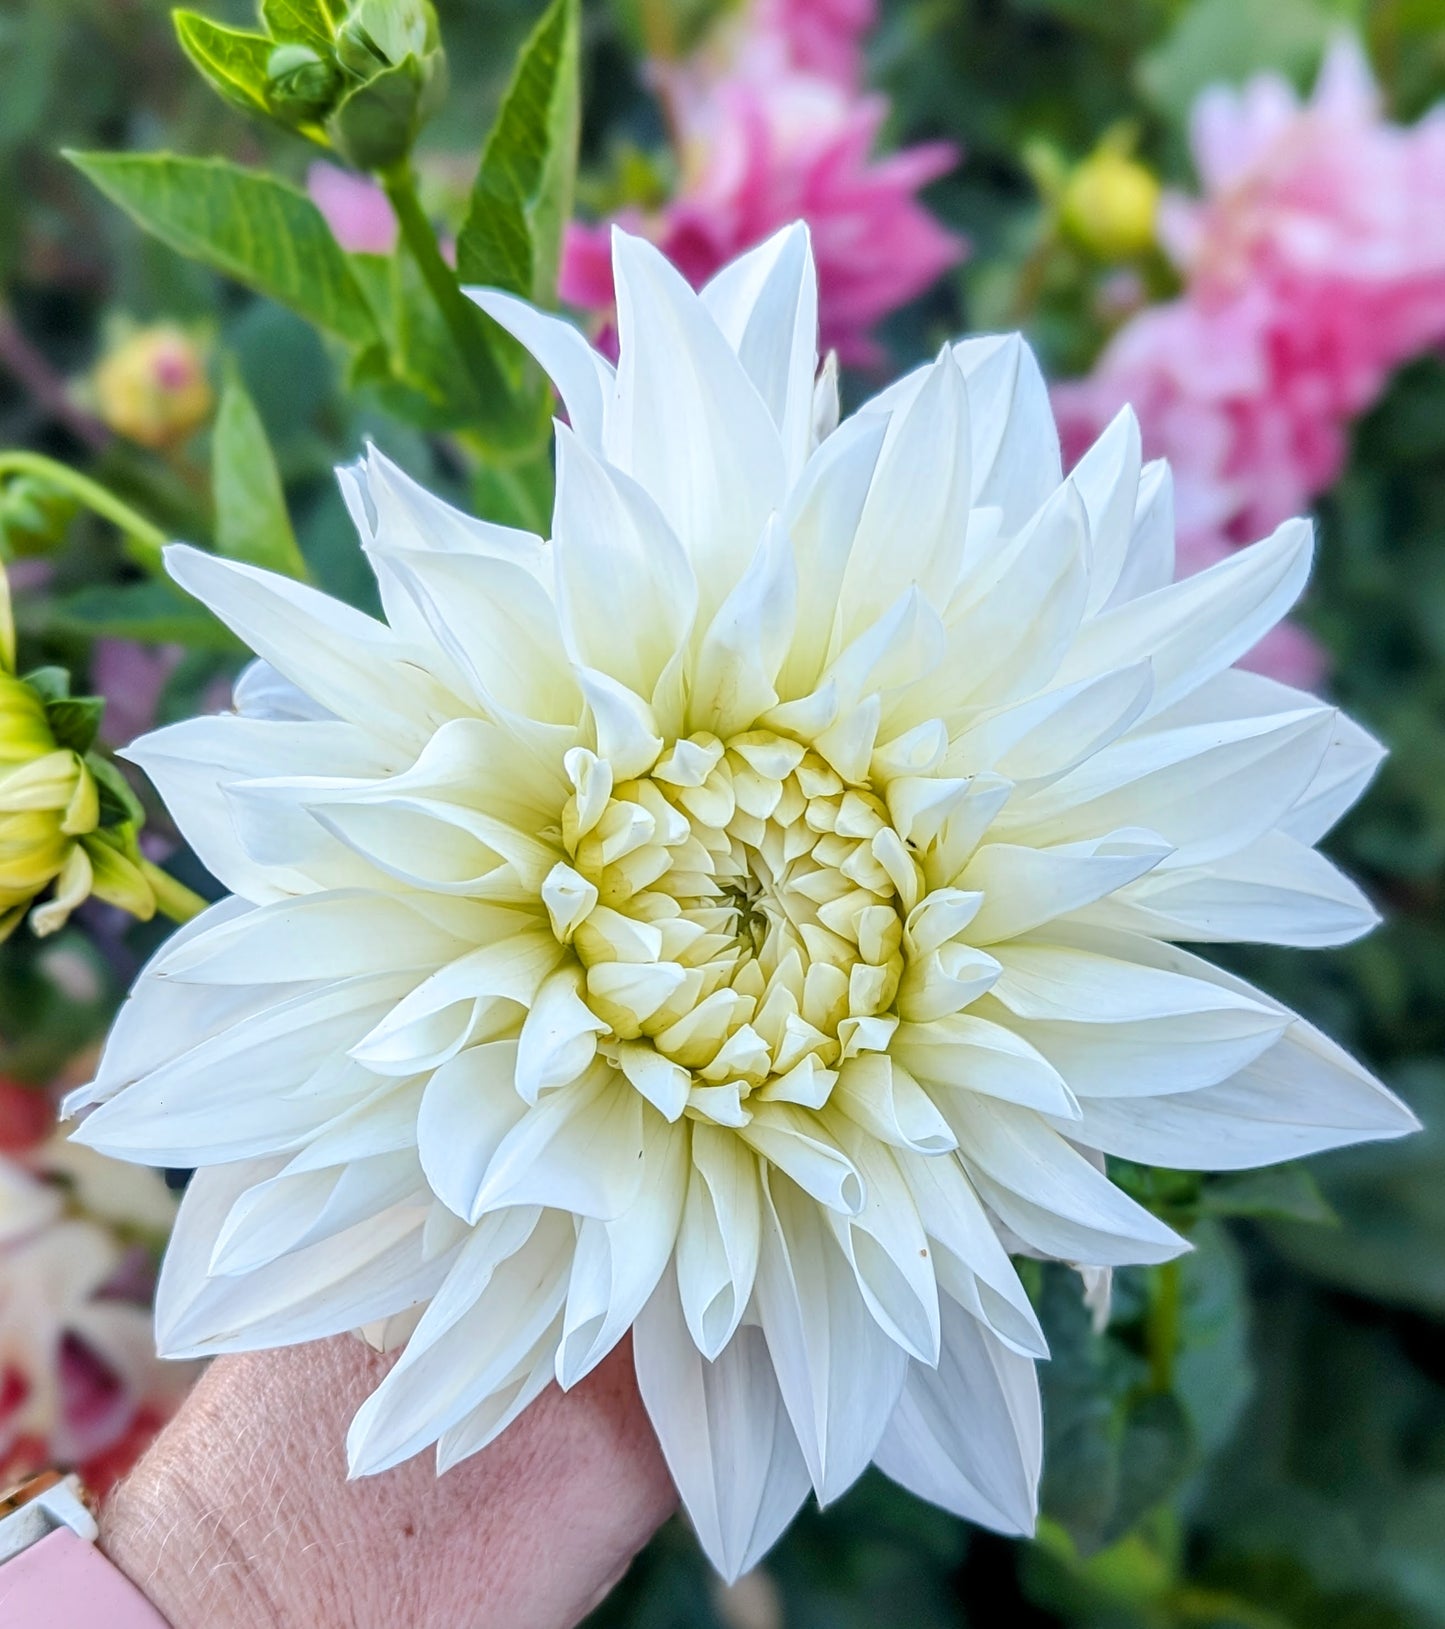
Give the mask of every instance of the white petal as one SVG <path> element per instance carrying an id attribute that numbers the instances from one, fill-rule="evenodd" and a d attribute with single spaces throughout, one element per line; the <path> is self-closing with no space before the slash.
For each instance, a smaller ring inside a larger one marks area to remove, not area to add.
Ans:
<path id="1" fill-rule="evenodd" d="M 474 1231 L 398 1362 L 355 1415 L 346 1440 L 351 1476 L 375 1474 L 403 1461 L 430 1444 L 508 1380 L 552 1324 L 561 1305 L 573 1248 L 573 1230 L 567 1218 L 543 1215 L 529 1230 L 502 1216 Z"/>
<path id="2" fill-rule="evenodd" d="M 1294 520 L 1285 523 L 1267 540 L 1238 551 L 1204 571 L 1106 611 L 1085 624 L 1058 677 L 1064 683 L 1137 660 L 1152 659 L 1155 677 L 1154 710 L 1160 711 L 1230 665 L 1248 650 L 1286 614 L 1302 590 L 1310 569 L 1312 542 L 1309 522 Z"/>
<path id="3" fill-rule="evenodd" d="M 689 1128 L 672 1126 L 658 1115 L 645 1115 L 639 1192 L 633 1204 L 612 1220 L 584 1219 L 580 1224 L 560 1343 L 556 1355 L 556 1378 L 566 1390 L 590 1372 L 627 1332 L 652 1294 L 673 1255 L 688 1181 Z"/>
<path id="4" fill-rule="evenodd" d="M 788 479 L 795 479 L 807 457 L 812 442 L 814 381 L 817 368 L 818 291 L 808 227 L 801 220 L 781 229 L 757 247 L 727 264 L 702 290 L 701 299 L 736 353 L 775 422 L 784 448 Z"/>
<path id="5" fill-rule="evenodd" d="M 556 386 L 574 430 L 595 450 L 600 450 L 604 438 L 607 414 L 617 385 L 613 368 L 571 323 L 536 309 L 530 303 L 499 290 L 468 286 L 463 292 L 519 341 L 532 354 Z"/>
<path id="6" fill-rule="evenodd" d="M 491 1162 L 472 1209 L 473 1218 L 507 1206 L 538 1204 L 604 1220 L 616 1218 L 634 1202 L 641 1180 L 644 1113 L 652 1113 L 638 1094 L 610 1068 L 600 1063 L 578 1081 L 546 1094 L 505 1137 Z"/>
<path id="7" fill-rule="evenodd" d="M 774 684 L 792 638 L 796 613 L 798 578 L 790 541 L 776 518 L 769 523 L 746 570 L 719 607 L 702 638 L 692 669 L 688 713 L 691 729 L 711 732 L 724 739 L 748 728 L 780 699 Z"/>
<path id="8" fill-rule="evenodd" d="M 518 1044 L 506 1039 L 468 1048 L 430 1074 L 417 1119 L 417 1140 L 421 1161 L 432 1190 L 460 1218 L 474 1221 L 476 1202 L 486 1171 L 502 1141 L 526 1112 L 526 1105 L 514 1086 Z"/>
<path id="9" fill-rule="evenodd" d="M 880 1469 L 911 1492 L 962 1517 L 1006 1534 L 1029 1535 L 1035 1530 L 1042 1459 L 1042 1415 L 1034 1361 L 1008 1350 L 956 1304 L 945 1301 L 943 1309 L 943 1349 L 937 1370 L 911 1362 L 905 1388 L 875 1457 Z"/>
<path id="10" fill-rule="evenodd" d="M 908 1360 L 902 1349 L 886 1336 L 868 1312 L 854 1276 L 835 1239 L 822 1224 L 816 1205 L 785 1179 L 774 1179 L 764 1190 L 763 1240 L 755 1297 L 778 1383 L 819 1500 L 827 1502 L 845 1492 L 870 1461 L 903 1383 Z"/>
<path id="11" fill-rule="evenodd" d="M 1323 856 L 1276 829 L 1236 854 L 1202 866 L 1162 871 L 1078 912 L 1078 919 L 1162 938 L 1196 941 L 1257 942 L 1306 947 L 1328 946 L 1352 942 L 1378 924 L 1380 918 L 1360 889 Z"/>
<path id="12" fill-rule="evenodd" d="M 674 268 L 649 243 L 614 230 L 613 251 L 620 352 L 617 393 L 606 429 L 607 456 L 649 491 L 692 560 L 700 587 L 700 615 L 709 619 L 741 575 L 771 512 L 779 507 L 786 486 L 782 445 L 768 410 L 712 316 Z"/>
<path id="13" fill-rule="evenodd" d="M 423 1262 L 420 1244 L 425 1209 L 402 1205 L 240 1278 L 209 1278 L 206 1273 L 219 1229 L 242 1191 L 276 1172 L 276 1162 L 247 1162 L 198 1171 L 185 1193 L 156 1291 L 157 1344 L 164 1355 L 176 1358 L 255 1350 L 324 1338 L 403 1311 L 432 1295 L 445 1273 L 449 1257 Z"/>
<path id="14" fill-rule="evenodd" d="M 639 1318 L 634 1333 L 634 1355 L 640 1391 L 678 1492 L 709 1559 L 729 1582 L 756 1564 L 781 1534 L 808 1492 L 808 1472 L 783 1405 L 770 1356 L 761 1331 L 752 1325 L 741 1328 L 713 1363 L 701 1357 L 691 1342 L 672 1276 L 668 1274 Z"/>
<path id="15" fill-rule="evenodd" d="M 941 1104 L 958 1137 L 961 1155 L 980 1194 L 1003 1222 L 1030 1246 L 1058 1259 L 1102 1265 L 1161 1262 L 1189 1248 L 1185 1241 L 1116 1188 L 1035 1113 L 993 1099 L 957 1093 Z"/>
<path id="16" fill-rule="evenodd" d="M 666 666 L 691 635 L 698 589 L 688 559 L 660 511 L 644 489 L 620 471 L 600 461 L 565 426 L 557 426 L 557 484 L 553 547 L 558 583 L 558 600 L 569 634 L 572 653 L 582 665 L 603 671 L 642 697 L 650 699 Z"/>
<path id="17" fill-rule="evenodd" d="M 402 741 L 424 739 L 428 722 L 446 694 L 422 668 L 406 660 L 406 647 L 382 624 L 293 579 L 180 545 L 166 549 L 166 568 L 178 584 L 206 604 L 241 639 L 316 702 L 340 717 Z"/>
<path id="18" fill-rule="evenodd" d="M 1131 408 L 1124 406 L 1079 462 L 1069 477 L 1080 490 L 1088 513 L 1092 547 L 1088 612 L 1096 612 L 1111 596 L 1121 574 L 1132 536 L 1142 458 L 1139 424 Z"/>
<path id="19" fill-rule="evenodd" d="M 925 375 L 914 397 L 892 413 L 848 562 L 839 607 L 839 633 L 847 642 L 875 619 L 877 609 L 915 585 L 940 613 L 946 606 L 958 578 L 966 534 L 970 484 L 969 455 L 969 401 L 962 374 L 951 352 L 946 349 Z"/>
<path id="20" fill-rule="evenodd" d="M 1035 848 L 1003 843 L 982 845 L 958 878 L 958 887 L 983 894 L 983 904 L 968 929 L 969 942 L 984 946 L 1020 935 L 1115 892 L 1151 871 L 1173 851 L 1167 842 L 1147 830 L 1120 830 L 1094 840 Z"/>
<path id="21" fill-rule="evenodd" d="M 699 1351 L 710 1361 L 716 1359 L 737 1331 L 752 1294 L 760 1247 L 761 1205 L 757 1160 L 728 1130 L 698 1120 L 692 1126 L 692 1169 L 676 1250 L 678 1288 L 686 1324 Z"/>

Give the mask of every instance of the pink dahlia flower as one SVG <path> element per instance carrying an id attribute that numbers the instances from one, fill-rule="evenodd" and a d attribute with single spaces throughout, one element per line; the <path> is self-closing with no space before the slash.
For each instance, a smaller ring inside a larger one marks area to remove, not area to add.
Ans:
<path id="1" fill-rule="evenodd" d="M 1239 90 L 1212 86 L 1192 111 L 1192 149 L 1205 192 L 1201 198 L 1167 197 L 1160 211 L 1160 237 L 1186 282 L 1178 300 L 1141 311 L 1121 328 L 1088 379 L 1058 387 L 1055 398 L 1068 444 L 1081 452 L 1123 402 L 1132 402 L 1143 424 L 1147 451 L 1171 459 L 1177 481 L 1181 569 L 1196 570 L 1301 510 L 1337 480 L 1346 455 L 1350 422 L 1378 398 L 1392 370 L 1445 336 L 1445 111 L 1406 128 L 1385 121 L 1367 64 L 1354 40 L 1342 39 L 1329 52 L 1309 101 L 1276 75 L 1261 75 Z M 1252 664 L 1296 685 L 1323 674 L 1323 658 L 1296 629 L 1256 651 Z"/>
<path id="2" fill-rule="evenodd" d="M 888 105 L 882 97 L 859 96 L 836 76 L 837 60 L 826 74 L 803 66 L 823 35 L 823 16 L 871 17 L 871 7 L 839 0 L 828 5 L 784 5 L 780 0 L 747 13 L 745 33 L 730 37 L 731 54 L 720 69 L 716 51 L 690 65 L 660 68 L 655 75 L 675 132 L 681 183 L 675 196 L 652 218 L 635 211 L 619 218 L 629 231 L 649 235 L 696 287 L 724 265 L 794 219 L 808 222 L 818 271 L 822 344 L 848 363 L 866 364 L 879 358 L 870 332 L 881 319 L 921 293 L 964 255 L 964 241 L 943 227 L 918 201 L 919 190 L 957 165 L 960 154 L 951 143 L 928 143 L 876 158 L 873 154 Z M 565 243 L 559 290 L 565 302 L 604 315 L 613 308 L 609 225 L 572 224 Z M 793 33 L 814 45 L 793 45 Z"/>

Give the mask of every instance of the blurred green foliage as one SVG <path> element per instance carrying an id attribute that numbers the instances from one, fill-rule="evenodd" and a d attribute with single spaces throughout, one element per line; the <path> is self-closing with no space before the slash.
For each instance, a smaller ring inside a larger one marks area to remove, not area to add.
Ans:
<path id="1" fill-rule="evenodd" d="M 1046 1518 L 1035 1543 L 1010 1543 L 966 1528 L 871 1475 L 827 1513 L 805 1512 L 748 1592 L 720 1593 L 679 1523 L 664 1532 L 592 1622 L 631 1629 L 939 1629 L 954 1625 L 1142 1629 L 1445 1629 L 1445 432 L 1445 363 L 1427 358 L 1408 370 L 1358 430 L 1348 472 L 1321 507 L 1321 560 L 1304 616 L 1335 657 L 1334 694 L 1393 748 L 1376 788 L 1331 844 L 1389 914 L 1379 933 L 1331 954 L 1249 952 L 1234 964 L 1358 1050 L 1415 1105 L 1432 1129 L 1413 1142 L 1327 1156 L 1302 1169 L 1215 1180 L 1120 1168 L 1119 1180 L 1191 1233 L 1198 1249 L 1173 1270 L 1119 1273 L 1109 1330 L 1094 1332 L 1073 1274 L 1027 1267 L 1055 1352 L 1046 1370 Z M 550 499 L 541 385 L 481 317 L 448 308 L 426 254 L 344 255 L 298 186 L 317 150 L 308 117 L 273 118 L 277 62 L 217 30 L 257 30 L 248 0 L 207 3 L 182 36 L 224 94 L 188 66 L 163 5 L 152 0 L 4 0 L 0 5 L 0 440 L 79 464 L 165 532 L 301 575 L 366 607 L 375 594 L 330 472 L 371 438 L 435 488 L 495 518 L 543 526 Z M 1306 81 L 1334 28 L 1363 31 L 1395 113 L 1412 118 L 1445 92 L 1445 0 L 889 0 L 873 48 L 873 79 L 894 98 L 890 140 L 944 135 L 966 146 L 967 163 L 933 190 L 934 206 L 974 244 L 960 273 L 889 324 L 885 337 L 900 367 L 960 330 L 1023 323 L 1054 371 L 1083 369 L 1107 337 L 1106 267 L 1056 239 L 1038 188 L 1122 126 L 1165 181 L 1187 184 L 1187 102 L 1203 84 L 1271 66 Z M 642 0 L 588 0 L 578 43 L 552 11 L 508 94 L 518 53 L 543 14 L 533 0 L 437 0 L 451 93 L 427 123 L 420 154 L 422 224 L 455 234 L 465 275 L 547 297 L 569 198 L 579 60 L 583 191 L 602 198 L 656 141 L 658 117 L 637 72 Z M 28 525 L 64 534 L 17 600 L 28 665 L 67 665 L 82 694 L 100 636 L 184 647 L 158 695 L 161 721 L 195 711 L 242 659 L 228 634 L 124 551 L 113 527 L 71 505 L 16 510 L 14 554 Z M 42 1081 L 98 1036 L 131 970 L 165 929 L 119 924 L 103 911 L 44 946 L 19 935 L 0 950 L 0 1071 Z M 208 431 L 164 455 L 106 431 L 71 387 L 103 351 L 115 317 L 185 321 L 208 344 L 221 406 Z M 272 0 L 266 17 L 278 39 L 317 11 L 304 0 Z M 1133 271 L 1155 293 L 1169 288 L 1168 269 L 1143 257 Z M 661 8 L 684 40 L 706 8 Z M 206 880 L 183 852 L 170 863 L 196 887 Z M 138 155 L 181 154 L 185 172 Z M 67 165 L 60 150 L 112 155 Z"/>

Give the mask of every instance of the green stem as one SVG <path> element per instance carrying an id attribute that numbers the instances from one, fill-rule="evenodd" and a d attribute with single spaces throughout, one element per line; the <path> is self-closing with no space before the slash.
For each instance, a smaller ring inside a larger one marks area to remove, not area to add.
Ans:
<path id="1" fill-rule="evenodd" d="M 158 911 L 173 921 L 181 925 L 191 920 L 207 907 L 208 902 L 151 861 L 142 858 L 141 869 L 154 894 Z"/>
<path id="2" fill-rule="evenodd" d="M 381 174 L 380 180 L 396 214 L 403 239 L 421 273 L 471 375 L 485 398 L 509 398 L 511 394 L 487 346 L 478 310 L 462 291 L 455 274 L 440 252 L 435 229 L 422 208 L 410 164 L 403 164 Z"/>
<path id="3" fill-rule="evenodd" d="M 170 540 L 167 534 L 98 483 L 60 462 L 40 454 L 23 451 L 0 452 L 0 478 L 12 474 L 29 474 L 67 492 L 92 511 L 120 529 L 130 542 L 132 556 L 149 571 L 158 572 L 162 569 L 162 552 Z"/>
<path id="4" fill-rule="evenodd" d="M 1182 1278 L 1179 1260 L 1172 1260 L 1153 1269 L 1149 1276 L 1149 1294 L 1146 1321 L 1146 1342 L 1149 1367 L 1149 1389 L 1156 1394 L 1167 1395 L 1174 1390 L 1175 1362 L 1180 1332 Z"/>

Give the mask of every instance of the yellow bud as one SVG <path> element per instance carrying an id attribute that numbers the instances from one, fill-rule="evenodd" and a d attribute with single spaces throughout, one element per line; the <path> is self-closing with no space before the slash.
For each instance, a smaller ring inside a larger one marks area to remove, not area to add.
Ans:
<path id="1" fill-rule="evenodd" d="M 1079 246 L 1104 261 L 1123 260 L 1144 252 L 1154 244 L 1160 185 L 1150 170 L 1114 145 L 1103 144 L 1075 168 L 1064 189 L 1059 217 L 1066 233 Z"/>
<path id="2" fill-rule="evenodd" d="M 199 345 L 183 330 L 174 324 L 162 324 L 137 330 L 101 359 L 92 380 L 98 414 L 111 429 L 140 445 L 161 451 L 181 444 L 209 418 L 215 402 Z"/>
<path id="3" fill-rule="evenodd" d="M 42 696 L 24 680 L 0 668 L 0 942 L 12 932 L 29 911 L 36 934 L 55 932 L 92 892 L 144 919 L 155 913 L 155 896 L 143 869 L 131 823 L 101 828 L 101 792 L 83 754 L 56 741 Z"/>

